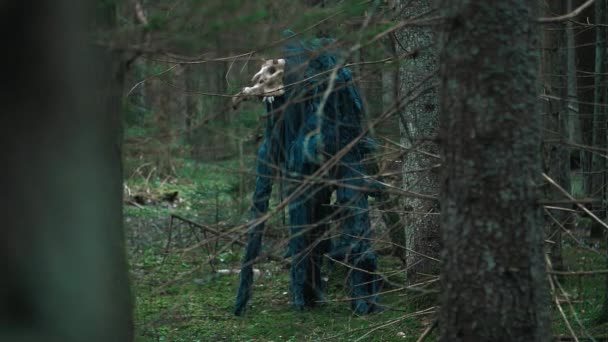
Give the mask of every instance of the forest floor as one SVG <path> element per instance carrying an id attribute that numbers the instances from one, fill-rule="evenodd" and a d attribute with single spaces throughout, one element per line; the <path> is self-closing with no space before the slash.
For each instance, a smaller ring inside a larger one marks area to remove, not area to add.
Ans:
<path id="1" fill-rule="evenodd" d="M 381 313 L 361 317 L 353 315 L 349 309 L 348 287 L 345 281 L 347 271 L 338 265 L 329 274 L 327 305 L 297 313 L 290 307 L 288 266 L 282 261 L 267 261 L 256 264 L 261 273 L 255 280 L 253 297 L 245 317 L 237 317 L 232 313 L 238 282 L 238 273 L 243 247 L 226 239 L 213 239 L 210 231 L 181 220 L 185 218 L 233 239 L 245 240 L 241 234 L 227 234 L 244 225 L 249 217 L 248 211 L 253 175 L 238 170 L 252 170 L 252 166 L 230 161 L 202 164 L 182 159 L 174 177 L 159 181 L 153 177 L 131 177 L 126 180 L 127 197 L 131 203 L 125 204 L 125 220 L 128 256 L 135 302 L 135 321 L 138 341 L 358 341 L 414 341 L 433 323 L 435 309 L 432 295 L 406 290 L 399 259 L 387 255 L 380 258 L 380 269 L 390 283 L 383 291 L 380 302 L 386 309 Z M 608 337 L 608 325 L 594 324 L 602 303 L 606 279 L 600 275 L 563 276 L 559 280 L 563 293 L 557 286 L 558 299 L 573 330 L 578 337 Z M 586 249 L 578 248 L 575 242 L 566 240 L 564 250 L 565 266 L 572 271 L 605 269 L 606 262 L 597 243 L 590 242 Z M 276 228 L 264 251 L 278 256 L 282 255 L 286 235 L 283 229 Z M 554 302 L 553 304 L 553 332 L 559 336 L 570 336 L 569 330 Z M 268 222 L 269 227 L 280 227 L 283 219 L 279 214 Z"/>

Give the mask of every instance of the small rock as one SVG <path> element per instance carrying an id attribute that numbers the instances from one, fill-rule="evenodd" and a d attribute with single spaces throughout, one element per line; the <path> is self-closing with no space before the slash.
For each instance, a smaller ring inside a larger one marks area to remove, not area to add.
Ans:
<path id="1" fill-rule="evenodd" d="M 238 274 L 240 273 L 240 269 L 218 269 L 216 273 L 220 275 L 227 275 L 234 274 Z M 258 278 L 262 274 L 260 270 L 258 269 L 253 269 L 253 272 L 254 278 Z"/>

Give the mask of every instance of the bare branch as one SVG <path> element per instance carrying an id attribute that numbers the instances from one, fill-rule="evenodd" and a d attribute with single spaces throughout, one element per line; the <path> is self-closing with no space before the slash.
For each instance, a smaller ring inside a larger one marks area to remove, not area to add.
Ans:
<path id="1" fill-rule="evenodd" d="M 143 25 L 146 26 L 148 25 L 148 20 L 141 3 L 139 0 L 133 0 L 134 10 L 135 16 L 138 22 Z"/>

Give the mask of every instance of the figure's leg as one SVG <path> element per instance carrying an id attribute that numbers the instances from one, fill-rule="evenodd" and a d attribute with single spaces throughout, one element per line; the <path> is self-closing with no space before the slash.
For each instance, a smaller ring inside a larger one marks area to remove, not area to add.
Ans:
<path id="1" fill-rule="evenodd" d="M 311 220 L 313 226 L 311 231 L 309 245 L 312 245 L 311 258 L 310 293 L 311 305 L 317 305 L 325 303 L 326 286 L 322 279 L 322 266 L 325 253 L 331 252 L 331 239 L 326 235 L 329 225 L 327 221 L 331 211 L 329 206 L 331 198 L 331 188 L 324 186 L 315 193 L 313 201 Z"/>
<path id="2" fill-rule="evenodd" d="M 351 271 L 350 285 L 351 285 L 353 301 L 351 303 L 353 311 L 358 314 L 365 314 L 374 312 L 380 310 L 380 307 L 377 305 L 380 280 L 375 273 L 377 269 L 377 258 L 374 252 L 370 249 L 366 252 L 351 255 L 348 262 L 356 268 Z"/>
<path id="3" fill-rule="evenodd" d="M 325 251 L 326 242 L 317 241 L 324 233 L 327 225 L 321 221 L 326 215 L 330 198 L 329 191 L 325 186 L 316 184 L 309 184 L 306 190 L 296 196 L 289 206 L 290 239 L 289 246 L 289 253 L 292 257 L 291 276 L 290 281 L 293 304 L 296 309 L 301 309 L 307 306 L 313 306 L 324 299 L 324 291 L 321 276 L 322 255 Z M 306 159 L 303 149 L 304 138 L 300 137 L 290 152 L 289 162 L 290 192 L 301 185 L 307 175 L 313 174 L 317 167 Z"/>
<path id="4" fill-rule="evenodd" d="M 311 185 L 304 193 L 299 196 L 289 205 L 290 233 L 289 254 L 292 258 L 291 275 L 291 288 L 294 306 L 299 309 L 305 306 L 314 306 L 325 300 L 325 288 L 321 274 L 323 255 L 330 250 L 331 242 L 325 235 L 328 225 L 325 221 L 329 213 L 329 206 L 331 194 L 330 189 L 321 185 Z"/>
<path id="5" fill-rule="evenodd" d="M 292 302 L 294 307 L 301 311 L 307 304 L 306 292 L 309 279 L 311 266 L 309 254 L 306 250 L 308 246 L 307 230 L 310 229 L 308 225 L 310 215 L 309 204 L 306 199 L 306 195 L 296 196 L 296 198 L 289 206 L 290 241 L 289 242 L 288 253 L 292 258 L 292 262 L 290 270 L 290 288 L 292 296 Z"/>
<path id="6" fill-rule="evenodd" d="M 310 205 L 310 201 L 308 197 L 310 192 L 308 190 L 298 195 L 289 203 L 289 215 L 290 237 L 288 248 L 288 255 L 292 257 L 292 262 L 290 270 L 290 289 L 292 297 L 292 304 L 296 309 L 301 310 L 307 305 L 306 295 L 307 283 L 310 277 L 310 259 L 309 255 L 306 251 L 308 244 L 307 232 L 311 214 Z M 291 194 L 301 185 L 308 170 L 303 158 L 301 140 L 302 139 L 298 139 L 289 151 L 288 176 L 288 186 L 287 193 Z"/>
<path id="7" fill-rule="evenodd" d="M 373 312 L 376 308 L 379 279 L 375 273 L 377 269 L 377 257 L 371 245 L 371 227 L 369 215 L 369 207 L 366 192 L 357 189 L 365 186 L 361 164 L 351 155 L 347 155 L 340 166 L 337 178 L 343 186 L 338 186 L 337 193 L 337 201 L 341 208 L 343 218 L 341 222 L 342 232 L 338 246 L 333 254 L 342 258 L 354 267 L 350 272 L 351 293 L 353 298 L 352 307 L 355 313 L 362 314 Z"/>

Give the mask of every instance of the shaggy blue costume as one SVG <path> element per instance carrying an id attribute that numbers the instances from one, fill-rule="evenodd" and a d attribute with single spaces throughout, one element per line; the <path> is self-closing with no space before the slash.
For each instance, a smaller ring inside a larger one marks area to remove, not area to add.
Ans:
<path id="1" fill-rule="evenodd" d="M 333 83 L 333 90 L 323 102 L 329 82 L 331 71 L 338 63 L 336 52 L 329 52 L 325 47 L 333 41 L 329 39 L 316 39 L 309 42 L 292 43 L 285 46 L 283 51 L 286 61 L 284 83 L 287 87 L 284 95 L 276 97 L 274 103 L 267 105 L 268 118 L 264 141 L 258 152 L 256 188 L 253 197 L 252 217 L 258 218 L 267 212 L 273 177 L 278 169 L 285 175 L 286 183 L 285 191 L 290 194 L 309 176 L 316 172 L 324 161 L 337 153 L 362 133 L 363 106 L 361 98 L 353 83 L 351 72 L 345 67 L 339 69 Z M 350 280 L 353 311 L 359 315 L 376 311 L 379 279 L 375 272 L 377 268 L 377 258 L 371 247 L 367 194 L 363 189 L 370 185 L 366 182 L 362 160 L 369 151 L 368 139 L 363 139 L 347 152 L 335 166 L 328 170 L 321 179 L 313 182 L 289 204 L 289 216 L 290 236 L 288 255 L 292 257 L 290 276 L 292 301 L 295 308 L 300 309 L 324 302 L 324 290 L 320 272 L 324 254 L 353 266 L 350 272 Z M 251 294 L 253 279 L 253 262 L 260 254 L 264 222 L 250 227 L 235 309 L 235 315 L 242 315 Z M 329 220 L 340 222 L 341 234 L 332 242 L 326 235 Z M 336 210 L 332 213 L 330 203 L 331 193 L 336 190 Z"/>

